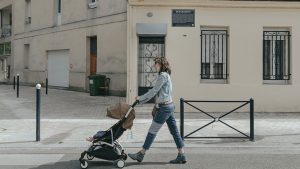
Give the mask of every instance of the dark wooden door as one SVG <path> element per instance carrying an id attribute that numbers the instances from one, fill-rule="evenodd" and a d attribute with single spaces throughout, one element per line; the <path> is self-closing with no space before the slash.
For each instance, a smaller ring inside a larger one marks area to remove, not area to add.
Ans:
<path id="1" fill-rule="evenodd" d="M 97 71 L 97 54 L 93 54 L 93 52 L 90 56 L 91 60 L 90 58 L 90 75 L 95 75 Z"/>

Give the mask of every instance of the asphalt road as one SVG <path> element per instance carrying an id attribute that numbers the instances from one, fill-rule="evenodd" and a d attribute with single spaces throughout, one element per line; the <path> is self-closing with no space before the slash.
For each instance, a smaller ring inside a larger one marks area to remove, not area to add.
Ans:
<path id="1" fill-rule="evenodd" d="M 187 148 L 186 152 L 189 163 L 177 165 L 169 164 L 168 161 L 176 156 L 176 150 L 169 148 L 153 148 L 147 153 L 143 162 L 141 163 L 135 162 L 130 159 L 127 159 L 125 168 L 128 169 L 185 169 L 300 169 L 300 149 L 294 149 L 284 148 L 286 149 L 276 148 L 259 147 L 253 148 L 229 148 Z M 78 160 L 81 150 L 77 149 L 43 149 L 2 149 L 0 157 L 0 168 L 3 169 L 81 169 Z M 116 168 L 113 162 L 100 160 L 96 159 L 89 163 L 89 169 L 103 169 Z M 127 148 L 126 152 L 135 152 L 139 149 L 133 148 Z"/>

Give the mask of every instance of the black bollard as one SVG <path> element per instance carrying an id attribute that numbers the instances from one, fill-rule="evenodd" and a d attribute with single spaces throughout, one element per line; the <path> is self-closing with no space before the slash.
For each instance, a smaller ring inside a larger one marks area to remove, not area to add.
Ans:
<path id="1" fill-rule="evenodd" d="M 48 78 L 46 78 L 46 96 L 48 93 Z"/>
<path id="2" fill-rule="evenodd" d="M 7 67 L 7 79 L 10 79 L 11 72 L 10 68 L 11 70 L 11 66 L 9 64 Z"/>
<path id="3" fill-rule="evenodd" d="M 13 88 L 15 91 L 16 79 L 14 75 L 13 82 Z"/>
<path id="4" fill-rule="evenodd" d="M 36 86 L 36 141 L 40 141 L 40 111 L 41 93 L 40 88 L 41 90 L 41 86 L 42 85 L 38 84 Z"/>
<path id="5" fill-rule="evenodd" d="M 17 74 L 17 98 L 19 98 L 19 74 Z"/>

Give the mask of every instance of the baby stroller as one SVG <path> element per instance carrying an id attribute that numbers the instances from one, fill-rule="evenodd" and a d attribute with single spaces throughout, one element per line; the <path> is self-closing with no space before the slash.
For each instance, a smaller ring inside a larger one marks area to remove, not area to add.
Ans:
<path id="1" fill-rule="evenodd" d="M 102 137 L 94 139 L 91 144 L 87 150 L 81 153 L 81 156 L 79 160 L 81 168 L 86 169 L 88 166 L 88 160 L 93 160 L 94 158 L 95 157 L 101 159 L 112 161 L 114 161 L 116 165 L 118 168 L 122 168 L 125 166 L 125 162 L 127 158 L 127 154 L 125 153 L 123 148 L 121 144 L 119 143 L 117 139 L 121 136 L 122 136 L 123 132 L 127 130 L 123 126 L 124 123 L 132 111 L 134 112 L 133 108 L 138 104 L 138 101 L 135 101 L 129 108 L 129 109 L 123 118 L 120 120 L 110 128 L 104 132 Z M 83 158 L 86 156 L 87 160 Z"/>

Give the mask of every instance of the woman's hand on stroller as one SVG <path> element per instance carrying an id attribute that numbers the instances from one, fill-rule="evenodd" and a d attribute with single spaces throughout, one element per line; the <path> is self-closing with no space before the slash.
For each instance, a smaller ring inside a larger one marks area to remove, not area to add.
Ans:
<path id="1" fill-rule="evenodd" d="M 139 100 L 139 96 L 137 96 L 133 99 L 138 100 Z"/>
<path id="2" fill-rule="evenodd" d="M 86 138 L 86 141 L 91 142 L 95 141 L 94 140 L 94 138 L 93 137 L 90 137 Z"/>
<path id="3" fill-rule="evenodd" d="M 139 96 L 137 96 L 133 99 L 135 99 L 135 101 L 132 105 L 132 107 L 134 107 L 141 102 L 138 100 L 140 99 Z"/>

